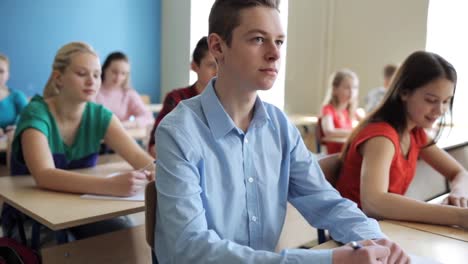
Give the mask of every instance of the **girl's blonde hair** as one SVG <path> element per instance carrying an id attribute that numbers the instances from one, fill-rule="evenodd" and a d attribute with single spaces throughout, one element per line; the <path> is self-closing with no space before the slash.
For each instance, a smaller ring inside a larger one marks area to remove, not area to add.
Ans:
<path id="1" fill-rule="evenodd" d="M 342 69 L 335 72 L 330 76 L 329 83 L 329 87 L 326 95 L 324 100 L 322 104 L 324 106 L 330 104 L 336 107 L 339 103 L 337 98 L 334 94 L 334 89 L 340 86 L 343 81 L 347 78 L 351 78 L 355 82 L 358 87 L 359 83 L 359 80 L 356 73 L 348 69 Z M 354 119 L 358 103 L 358 98 L 357 93 L 352 93 L 352 97 L 349 104 L 348 103 L 347 109 L 351 118 Z"/>
<path id="2" fill-rule="evenodd" d="M 0 60 L 2 60 L 6 62 L 9 67 L 9 60 L 7 56 L 1 53 L 0 54 Z"/>
<path id="3" fill-rule="evenodd" d="M 54 71 L 58 71 L 63 74 L 65 70 L 71 63 L 72 57 L 80 53 L 90 53 L 96 56 L 97 55 L 93 48 L 89 45 L 83 42 L 71 42 L 61 47 L 58 51 L 54 59 L 52 67 L 52 72 L 46 84 L 44 89 L 43 94 L 44 99 L 55 96 L 59 95 L 59 90 L 55 83 L 54 76 Z"/>

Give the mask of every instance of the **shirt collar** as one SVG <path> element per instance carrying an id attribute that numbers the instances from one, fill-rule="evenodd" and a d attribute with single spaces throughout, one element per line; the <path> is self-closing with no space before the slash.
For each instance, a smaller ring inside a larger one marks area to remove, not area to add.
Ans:
<path id="1" fill-rule="evenodd" d="M 232 130 L 237 128 L 231 117 L 227 114 L 215 92 L 214 87 L 215 81 L 216 83 L 216 78 L 213 78 L 208 84 L 206 88 L 200 96 L 202 108 L 206 116 L 208 124 L 215 138 L 218 139 L 224 136 Z M 250 127 L 259 127 L 265 124 L 269 121 L 271 121 L 270 117 L 266 110 L 264 105 L 260 98 L 257 96 L 254 108 L 254 115 Z"/>

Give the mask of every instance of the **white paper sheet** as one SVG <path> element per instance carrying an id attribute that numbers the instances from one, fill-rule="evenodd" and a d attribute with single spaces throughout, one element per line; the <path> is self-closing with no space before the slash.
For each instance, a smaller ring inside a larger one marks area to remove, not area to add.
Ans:
<path id="1" fill-rule="evenodd" d="M 426 257 L 410 254 L 409 255 L 411 259 L 411 264 L 442 264 L 442 263 L 432 259 Z"/>
<path id="2" fill-rule="evenodd" d="M 85 194 L 81 196 L 82 198 L 91 199 L 99 199 L 114 200 L 118 200 L 137 201 L 144 201 L 144 190 L 139 191 L 136 195 L 128 197 L 109 196 L 101 195 L 99 195 Z"/>

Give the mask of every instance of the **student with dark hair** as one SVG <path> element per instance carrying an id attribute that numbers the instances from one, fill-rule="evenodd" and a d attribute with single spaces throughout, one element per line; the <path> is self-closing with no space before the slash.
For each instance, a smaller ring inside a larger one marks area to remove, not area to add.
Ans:
<path id="1" fill-rule="evenodd" d="M 280 64 L 281 48 L 285 38 L 279 16 L 278 1 L 268 0 L 216 0 L 212 8 L 209 19 L 208 47 L 218 63 L 218 76 L 210 81 L 204 91 L 199 96 L 183 101 L 162 120 L 156 132 L 156 140 L 158 153 L 156 190 L 157 194 L 155 252 L 159 263 L 346 263 L 408 263 L 408 258 L 397 245 L 384 238 L 375 220 L 367 218 L 351 201 L 342 198 L 325 179 L 315 158 L 306 147 L 297 129 L 282 111 L 260 99 L 256 91 L 271 89 L 276 79 Z M 365 246 L 355 251 L 349 244 L 332 250 L 287 249 L 279 253 L 274 252 L 285 218 L 287 201 L 295 206 L 312 225 L 329 230 L 334 239 L 346 243 L 356 240 Z"/>
<path id="2" fill-rule="evenodd" d="M 383 86 L 375 88 L 369 91 L 366 98 L 366 112 L 370 112 L 375 109 L 378 105 L 380 103 L 381 103 L 390 85 L 391 81 L 391 80 L 397 69 L 397 66 L 393 64 L 386 64 L 383 70 Z"/>
<path id="3" fill-rule="evenodd" d="M 439 55 L 423 51 L 419 51 L 410 55 L 397 72 L 382 104 L 355 129 L 350 137 L 342 155 L 343 164 L 337 184 L 337 188 L 343 196 L 356 202 L 368 216 L 383 219 L 391 219 L 450 225 L 458 225 L 468 229 L 468 172 L 448 154 L 434 144 L 445 126 L 446 118 L 451 112 L 457 79 L 457 75 L 453 66 Z M 414 177 L 418 158 L 421 158 L 450 181 L 451 191 L 447 201 L 449 205 L 430 204 L 403 196 Z M 426 134 L 425 129 L 431 129 L 439 119 L 435 140 Z"/>
<path id="4" fill-rule="evenodd" d="M 149 153 L 154 157 L 156 157 L 155 141 L 155 132 L 159 124 L 164 117 L 175 108 L 180 101 L 191 98 L 199 94 L 204 90 L 210 79 L 217 75 L 217 64 L 214 58 L 209 51 L 208 46 L 207 37 L 203 36 L 198 42 L 193 52 L 191 65 L 191 69 L 197 74 L 197 81 L 190 86 L 183 88 L 176 89 L 167 94 L 164 101 L 162 110 L 158 115 L 151 132 L 148 147 Z"/>
<path id="5" fill-rule="evenodd" d="M 103 105 L 115 114 L 126 128 L 142 127 L 146 127 L 152 124 L 154 120 L 152 113 L 145 105 L 141 97 L 136 90 L 131 87 L 130 80 L 130 63 L 128 58 L 123 52 L 114 52 L 109 54 L 102 67 L 101 80 L 102 78 L 102 84 L 101 88 L 96 96 L 96 102 Z"/>

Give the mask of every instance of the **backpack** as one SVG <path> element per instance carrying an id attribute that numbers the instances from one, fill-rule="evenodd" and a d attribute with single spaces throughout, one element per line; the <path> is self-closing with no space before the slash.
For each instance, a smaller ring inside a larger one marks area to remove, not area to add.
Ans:
<path id="1" fill-rule="evenodd" d="M 40 259 L 38 255 L 31 249 L 21 244 L 15 240 L 7 237 L 2 237 L 0 240 L 0 264 L 41 264 Z"/>

